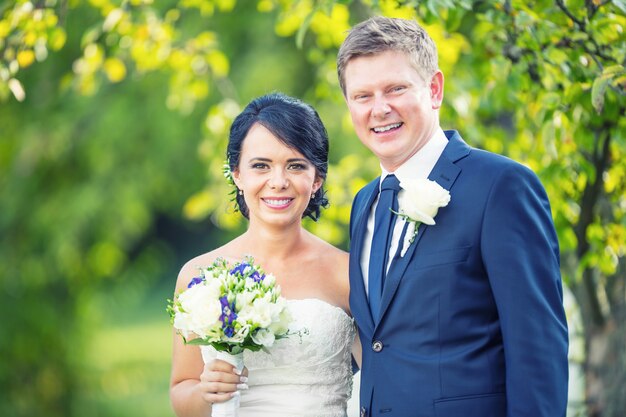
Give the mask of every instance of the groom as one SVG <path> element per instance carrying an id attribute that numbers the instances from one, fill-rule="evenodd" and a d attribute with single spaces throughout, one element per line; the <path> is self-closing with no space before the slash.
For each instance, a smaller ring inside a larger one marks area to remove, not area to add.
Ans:
<path id="1" fill-rule="evenodd" d="M 547 196 L 537 177 L 529 169 L 504 157 L 469 147 L 456 131 L 443 131 L 439 124 L 439 111 L 443 100 L 444 76 L 438 68 L 436 46 L 426 32 L 413 21 L 375 17 L 352 28 L 338 53 L 338 71 L 340 82 L 359 140 L 378 157 L 383 174 L 361 190 L 355 198 L 351 215 L 350 306 L 358 326 L 363 351 L 360 400 L 361 416 L 436 417 L 565 417 L 568 377 L 568 340 L 559 267 L 559 250 Z M 416 185 L 438 188 L 431 183 L 423 184 L 427 178 L 442 186 L 437 197 Z M 420 220 L 416 236 L 411 230 L 412 219 Z M 419 212 L 417 205 L 432 209 L 428 213 Z M 393 214 L 390 210 L 410 214 L 409 218 Z"/>

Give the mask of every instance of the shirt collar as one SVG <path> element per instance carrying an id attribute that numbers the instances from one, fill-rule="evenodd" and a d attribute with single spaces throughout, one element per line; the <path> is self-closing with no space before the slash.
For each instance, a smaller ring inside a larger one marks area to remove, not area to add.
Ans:
<path id="1" fill-rule="evenodd" d="M 426 179 L 432 170 L 447 144 L 448 140 L 442 129 L 438 128 L 428 142 L 414 155 L 406 161 L 394 172 L 387 171 L 381 166 L 382 173 L 380 177 L 379 188 L 386 176 L 390 174 L 395 174 L 399 181 L 418 179 Z"/>

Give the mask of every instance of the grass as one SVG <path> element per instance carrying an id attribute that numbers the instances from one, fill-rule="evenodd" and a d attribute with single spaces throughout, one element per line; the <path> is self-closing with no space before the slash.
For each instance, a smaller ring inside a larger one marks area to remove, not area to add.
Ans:
<path id="1" fill-rule="evenodd" d="M 162 417 L 175 417 L 169 402 L 169 379 L 171 360 L 171 326 L 164 311 L 165 300 L 170 294 L 157 294 L 151 296 L 149 302 L 130 308 L 123 319 L 107 324 L 97 330 L 87 346 L 82 363 L 80 395 L 76 403 L 75 415 L 89 415 L 93 417 L 134 417 L 139 416 Z"/>

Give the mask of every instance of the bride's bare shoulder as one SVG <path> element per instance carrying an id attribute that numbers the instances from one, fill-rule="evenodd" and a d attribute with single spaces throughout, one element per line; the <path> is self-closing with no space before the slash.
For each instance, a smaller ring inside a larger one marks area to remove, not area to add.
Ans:
<path id="1" fill-rule="evenodd" d="M 321 239 L 317 238 L 317 245 L 310 253 L 314 259 L 311 271 L 315 271 L 316 278 L 318 282 L 323 281 L 323 287 L 331 291 L 328 295 L 332 301 L 332 304 L 339 306 L 349 311 L 348 303 L 349 285 L 349 280 L 348 276 L 349 270 L 349 253 Z"/>
<path id="2" fill-rule="evenodd" d="M 229 262 L 234 262 L 238 260 L 232 254 L 232 249 L 230 244 L 227 244 L 221 247 L 197 256 L 187 261 L 182 267 L 178 275 L 176 287 L 177 289 L 182 288 L 186 288 L 190 280 L 199 275 L 199 269 L 209 265 L 219 258 L 225 259 Z"/>
<path id="3" fill-rule="evenodd" d="M 324 264 L 332 266 L 338 268 L 342 268 L 342 267 L 347 269 L 349 260 L 349 253 L 329 243 L 318 237 L 316 237 L 317 248 L 314 252 L 320 255 L 316 255 L 325 260 Z"/>

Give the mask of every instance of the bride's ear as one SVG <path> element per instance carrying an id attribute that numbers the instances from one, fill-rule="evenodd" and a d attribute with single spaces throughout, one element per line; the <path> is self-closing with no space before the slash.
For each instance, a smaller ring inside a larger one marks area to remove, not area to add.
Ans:
<path id="1" fill-rule="evenodd" d="M 236 169 L 232 171 L 232 177 L 233 181 L 239 190 L 240 188 L 241 190 L 240 181 L 240 172 L 238 168 L 236 168 Z"/>
<path id="2" fill-rule="evenodd" d="M 312 194 L 316 193 L 322 186 L 324 182 L 323 178 L 317 176 L 313 184 L 312 189 L 313 190 Z"/>

